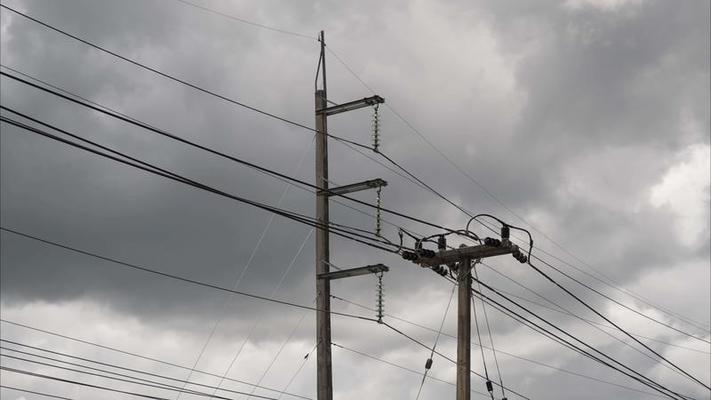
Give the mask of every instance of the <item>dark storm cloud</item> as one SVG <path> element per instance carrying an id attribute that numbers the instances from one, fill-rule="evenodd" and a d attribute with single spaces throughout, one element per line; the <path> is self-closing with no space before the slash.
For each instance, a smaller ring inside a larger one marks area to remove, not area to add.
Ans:
<path id="1" fill-rule="evenodd" d="M 709 3 L 623 2 L 615 9 L 580 3 L 498 1 L 474 3 L 311 3 L 221 3 L 213 7 L 308 35 L 326 28 L 328 43 L 391 105 L 498 198 L 575 254 L 624 286 L 690 262 L 708 263 L 708 229 L 692 247 L 670 233 L 676 215 L 649 202 L 649 193 L 690 144 L 709 144 Z M 113 164 L 2 125 L 2 225 L 121 259 L 231 288 L 246 264 L 269 217 L 267 213 Z M 201 86 L 311 126 L 317 42 L 258 29 L 172 2 L 32 2 L 12 3 L 38 18 Z M 187 138 L 309 181 L 313 180 L 311 133 L 276 122 L 171 82 L 53 33 L 3 11 L 2 62 Z M 257 315 L 266 320 L 255 330 L 262 344 L 281 340 L 295 322 L 281 307 L 236 298 L 221 312 L 225 296 L 199 288 L 125 271 L 109 264 L 49 248 L 2 233 L 2 301 L 9 308 L 40 300 L 58 304 L 74 300 L 94 302 L 150 322 L 203 336 L 217 315 L 228 315 L 218 336 L 245 336 Z M 2 103 L 236 194 L 275 205 L 285 189 L 282 182 L 30 90 L 2 78 Z M 383 262 L 393 267 L 386 277 L 388 310 L 434 326 L 449 295 L 449 286 L 430 272 L 391 256 L 334 238 L 331 261 L 343 267 Z M 491 212 L 515 224 L 520 222 L 438 156 L 388 110 L 383 108 L 383 149 L 414 173 L 471 212 Z M 380 176 L 390 183 L 383 193 L 384 206 L 449 226 L 464 227 L 464 215 L 441 200 L 338 143 L 331 142 L 331 180 L 341 184 Z M 310 229 L 277 217 L 238 288 L 269 296 Z M 333 326 L 339 340 L 379 355 L 401 355 L 418 366 L 424 356 L 396 335 L 338 318 Z M 313 298 L 313 241 L 308 242 L 276 296 L 309 305 Z M 535 384 L 547 376 L 526 376 L 528 365 L 512 362 L 510 379 L 528 393 L 564 398 L 581 383 L 564 374 L 555 389 Z M 492 260 L 491 264 L 572 310 L 581 309 L 544 280 L 508 260 Z M 338 102 L 369 95 L 329 53 L 329 95 Z M 330 119 L 331 133 L 368 143 L 371 113 L 364 110 Z M 338 295 L 372 306 L 375 280 L 366 277 L 333 284 Z M 373 219 L 333 204 L 332 217 L 339 222 L 372 230 Z M 292 187 L 282 206 L 311 214 L 314 202 L 309 194 Z M 503 337 L 527 337 L 527 330 L 492 312 L 493 330 Z M 551 313 L 551 319 L 599 340 L 587 327 Z M 596 375 L 589 363 L 561 356 L 560 364 Z M 567 260 L 571 259 L 535 231 L 536 243 Z M 385 214 L 388 219 L 424 234 L 436 231 Z M 487 280 L 513 291 L 520 290 L 492 273 L 481 270 Z M 708 300 L 688 313 L 707 321 Z M 313 322 L 307 322 L 295 335 L 311 341 Z M 355 357 L 338 374 L 367 374 L 354 368 Z M 683 301 L 669 295 L 662 303 L 674 308 Z M 335 302 L 333 307 L 366 314 L 363 310 Z M 615 397 L 612 392 L 589 392 L 591 398 Z M 418 332 L 420 340 L 433 341 L 433 333 Z M 363 192 L 356 197 L 373 202 L 375 194 Z M 603 301 L 586 295 L 589 302 L 603 308 Z M 612 353 L 624 348 L 617 343 L 606 345 Z M 386 226 L 385 233 L 394 239 L 395 228 Z M 544 351 L 541 357 L 555 357 L 555 351 Z"/>

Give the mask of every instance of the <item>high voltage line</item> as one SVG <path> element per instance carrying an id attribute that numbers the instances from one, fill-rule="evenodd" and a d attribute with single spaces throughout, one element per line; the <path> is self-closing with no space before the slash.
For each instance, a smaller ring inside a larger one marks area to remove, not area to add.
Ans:
<path id="1" fill-rule="evenodd" d="M 539 250 L 603 284 L 628 295 L 642 302 L 679 319 L 691 325 L 708 332 L 710 327 L 702 327 L 684 316 L 660 306 L 628 290 L 612 284 L 613 280 L 594 268 L 569 251 L 532 225 L 511 209 L 481 183 L 476 180 L 434 144 L 420 131 L 390 105 L 386 102 L 386 107 L 413 132 L 461 174 L 467 178 L 514 216 L 541 234 L 557 247 L 576 260 L 607 279 L 607 282 L 539 248 Z M 176 0 L 180 3 L 248 25 L 302 38 L 313 40 L 318 40 L 309 35 L 270 26 L 251 21 L 207 7 L 198 5 L 185 0 Z M 374 90 L 349 66 L 347 62 L 328 46 L 326 46 L 327 51 L 364 87 L 375 95 Z M 460 206 L 454 205 L 458 210 Z"/>
<path id="2" fill-rule="evenodd" d="M 206 90 L 198 87 L 197 86 L 172 77 L 159 71 L 150 68 L 129 59 L 106 50 L 98 47 L 84 40 L 57 29 L 31 17 L 21 14 L 24 16 L 49 28 L 69 36 L 82 42 L 98 48 L 103 51 L 123 59 L 134 64 L 141 66 L 161 75 L 187 85 L 195 89 L 200 90 L 207 93 L 231 102 L 240 106 L 245 107 L 253 111 L 257 111 L 264 115 L 281 120 L 288 123 L 295 124 L 293 121 L 286 120 L 282 118 L 277 116 L 251 107 L 239 102 L 229 99 Z M 622 332 L 629 336 L 634 340 L 662 359 L 666 361 L 671 365 L 675 367 L 682 372 L 702 385 L 708 388 L 709 387 L 703 384 L 703 383 L 687 373 L 677 366 L 664 358 L 664 357 L 657 353 L 652 349 L 640 342 L 620 327 L 616 325 L 611 321 L 591 307 L 581 299 L 576 296 L 551 278 L 542 271 L 536 267 L 531 264 L 532 269 L 533 268 L 540 274 L 558 286 L 567 293 L 583 304 L 598 315 L 616 327 Z M 385 156 L 385 158 L 402 170 L 409 174 L 413 178 L 432 191 L 436 194 L 438 194 L 435 190 L 428 186 L 423 182 L 413 175 L 408 172 L 401 166 Z M 298 221 L 306 223 L 309 217 L 301 215 L 294 215 L 294 213 L 285 213 L 288 215 L 283 215 L 289 218 L 294 219 Z M 19 127 L 27 129 L 29 126 L 23 126 L 15 121 L 8 120 L 7 118 L 2 119 L 6 122 L 11 123 Z M 455 204 L 451 202 L 444 196 L 440 195 L 443 199 L 458 208 L 463 212 L 467 213 L 465 210 L 459 207 Z M 372 247 L 376 247 L 382 250 L 394 252 L 391 250 L 386 249 L 388 248 L 378 247 L 376 245 Z M 361 146 L 365 148 L 370 149 L 369 147 L 357 144 L 357 143 L 346 141 L 352 144 Z M 15 10 L 10 8 L 3 5 L 2 7 L 14 12 L 19 13 Z M 352 235 L 356 235 L 356 233 L 344 229 L 343 232 L 347 232 Z M 17 78 L 7 74 L 3 73 L 3 75 L 11 77 L 17 80 Z M 56 139 L 56 136 L 49 134 L 50 136 L 45 135 L 45 136 Z M 552 268 L 556 268 L 542 260 L 541 261 L 545 263 Z M 314 131 L 310 128 L 305 126 L 299 126 L 307 129 Z M 319 229 L 325 229 L 325 226 L 318 226 Z M 338 140 L 340 140 L 343 138 L 333 137 Z M 275 210 L 269 210 L 267 211 L 275 212 Z M 280 212 L 285 212 L 282 210 L 277 210 Z M 35 133 L 40 133 L 36 131 L 38 130 L 34 130 Z M 352 229 L 354 228 L 346 227 L 348 229 Z M 589 287 L 587 287 L 591 290 L 595 290 Z M 686 332 L 680 331 L 681 334 Z M 93 152 L 98 154 L 97 152 L 93 151 Z M 99 154 L 105 156 L 105 154 Z M 115 161 L 123 162 L 119 160 Z M 154 173 L 154 171 L 148 171 Z M 523 223 L 526 223 L 525 219 Z M 70 144 L 65 141 L 65 143 Z M 352 239 L 354 238 L 348 237 Z M 702 340 L 702 339 L 696 338 Z"/>
<path id="3" fill-rule="evenodd" d="M 109 50 L 77 36 L 64 31 L 38 19 L 7 6 L 0 4 L 0 6 L 8 10 L 39 24 L 45 27 L 111 55 L 162 76 L 166 78 L 211 95 L 234 104 L 251 110 L 272 118 L 315 132 L 314 129 L 304 125 L 256 108 L 227 97 L 205 89 L 181 79 L 170 75 L 161 71 Z M 439 193 L 411 174 L 401 166 L 385 155 L 386 159 L 415 179 L 426 186 L 426 188 L 468 215 L 471 215 L 460 206 L 455 204 Z M 328 134 L 327 135 L 337 140 L 361 147 L 372 151 L 370 147 L 335 136 Z M 459 168 L 455 162 L 454 166 L 472 180 L 474 179 Z M 416 132 L 419 132 L 403 118 L 399 117 Z M 337 55 L 337 59 L 347 66 Z M 348 67 L 349 70 L 357 77 L 353 71 Z M 392 111 L 398 115 L 396 111 L 391 108 Z M 656 320 L 647 316 L 651 320 Z M 524 219 L 523 222 L 528 224 Z M 419 133 L 424 139 L 425 137 Z M 371 90 L 366 84 L 367 88 Z M 502 203 L 507 209 L 506 205 Z M 678 331 L 680 330 L 673 328 Z"/>
<path id="4" fill-rule="evenodd" d="M 686 375 L 695 380 L 702 385 L 704 384 L 699 381 L 685 371 L 680 368 L 657 353 L 653 350 L 652 350 L 647 346 L 638 341 L 635 337 L 634 340 L 643 345 L 643 346 L 651 351 L 661 358 L 666 361 L 673 366 Z M 583 302 L 585 305 L 597 314 L 605 319 L 610 323 L 614 324 L 614 323 L 592 308 L 585 303 Z M 616 327 L 626 334 L 631 337 L 633 337 L 621 328 L 619 326 L 615 325 Z M 538 273 L 542 273 L 542 271 L 541 271 L 532 265 L 532 267 L 536 269 Z M 575 297 L 577 301 L 583 301 L 579 298 Z M 566 289 L 559 285 L 561 288 L 567 291 Z M 8 120 L 3 118 L 3 120 L 7 121 Z M 553 282 L 551 278 L 547 277 Z M 572 295 L 572 293 L 568 292 L 568 293 Z M 52 135 L 49 136 L 52 137 Z"/>
<path id="5" fill-rule="evenodd" d="M 167 278 L 230 293 L 236 294 L 252 298 L 258 300 L 280 304 L 308 310 L 327 312 L 331 314 L 355 319 L 378 323 L 376 319 L 354 314 L 338 312 L 331 310 L 327 311 L 316 308 L 282 300 L 271 299 L 266 297 L 239 291 L 231 290 L 227 288 L 176 275 L 163 272 L 136 264 L 126 262 L 110 257 L 100 255 L 96 253 L 84 250 L 29 234 L 0 226 L 0 230 L 7 232 L 29 239 L 66 250 L 113 263 L 117 265 Z M 394 327 L 386 323 L 380 324 L 395 332 L 412 340 L 408 335 Z M 529 399 L 508 387 L 507 390 L 523 398 Z M 436 350 L 434 353 L 446 358 L 456 364 L 451 358 L 443 355 Z M 419 342 L 417 342 L 428 349 L 433 350 L 429 347 Z M 483 375 L 471 371 L 476 375 L 483 378 Z"/>
<path id="6" fill-rule="evenodd" d="M 177 364 L 131 352 L 85 340 L 30 326 L 25 324 L 3 319 L 0 319 L 1 322 L 15 326 L 68 340 L 121 354 L 130 356 L 184 370 L 191 370 L 191 368 L 183 365 Z M 224 378 L 229 381 L 273 392 L 279 392 L 286 395 L 307 400 L 313 400 L 308 397 L 271 388 L 265 386 L 261 386 L 242 380 L 230 378 Z M 204 375 L 219 378 L 220 375 L 201 370 L 195 369 L 194 371 Z"/>

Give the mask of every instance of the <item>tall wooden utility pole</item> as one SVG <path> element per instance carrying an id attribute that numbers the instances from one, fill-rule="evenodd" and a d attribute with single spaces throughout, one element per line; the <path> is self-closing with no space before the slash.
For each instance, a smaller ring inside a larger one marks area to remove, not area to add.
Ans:
<path id="1" fill-rule="evenodd" d="M 322 89 L 315 88 L 315 119 L 316 127 L 315 184 L 317 188 L 316 197 L 316 217 L 318 225 L 316 231 L 315 250 L 317 307 L 317 400 L 333 400 L 333 390 L 331 344 L 330 280 L 348 276 L 356 276 L 365 273 L 374 273 L 386 271 L 387 267 L 380 265 L 363 267 L 345 271 L 340 275 L 330 274 L 329 231 L 329 196 L 339 195 L 386 186 L 386 182 L 380 178 L 329 189 L 328 174 L 327 117 L 333 115 L 385 102 L 379 95 L 328 107 L 326 84 L 326 69 L 324 32 L 321 30 L 319 39 L 320 43 L 320 57 L 318 66 L 322 79 Z M 318 85 L 318 72 L 315 84 Z"/>
<path id="2" fill-rule="evenodd" d="M 315 121 L 316 125 L 315 166 L 315 184 L 318 189 L 316 195 L 316 213 L 317 221 L 320 226 L 316 231 L 315 245 L 316 275 L 328 273 L 330 260 L 329 247 L 329 215 L 328 176 L 327 114 L 318 111 L 327 108 L 325 48 L 324 32 L 320 31 L 320 64 L 322 80 L 322 89 L 315 91 Z M 333 393 L 332 385 L 331 331 L 330 298 L 330 280 L 324 279 L 316 279 L 317 299 L 317 353 L 317 400 L 332 400 Z"/>

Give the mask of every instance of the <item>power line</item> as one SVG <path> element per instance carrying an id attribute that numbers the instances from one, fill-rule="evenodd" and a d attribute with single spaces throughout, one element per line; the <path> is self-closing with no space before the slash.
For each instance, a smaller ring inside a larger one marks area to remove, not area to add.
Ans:
<path id="1" fill-rule="evenodd" d="M 308 126 L 263 110 L 202 87 L 171 75 L 127 57 L 75 35 L 69 33 L 20 11 L 0 3 L 1 7 L 18 15 L 63 35 L 115 57 L 168 79 L 235 105 L 296 127 L 310 131 L 314 133 L 318 133 L 315 129 Z M 367 149 L 371 149 L 370 147 L 347 139 L 326 133 L 326 135 L 334 139 Z"/>
<path id="2" fill-rule="evenodd" d="M 559 283 L 547 274 L 532 264 L 529 259 L 528 265 L 538 273 L 552 283 L 558 287 L 570 296 L 600 317 L 612 325 L 627 336 L 661 359 L 681 372 L 689 378 L 711 391 L 711 387 L 689 373 L 638 339 L 632 335 L 619 325 L 615 323 L 578 296 Z"/>
<path id="3" fill-rule="evenodd" d="M 608 332 L 601 329 L 598 325 L 605 326 L 588 320 L 572 312 L 566 308 L 559 305 L 546 297 L 527 287 L 512 279 L 488 265 L 482 262 L 481 264 L 485 266 L 499 275 L 514 283 L 516 285 L 533 294 L 551 304 L 561 310 L 562 313 L 572 316 L 577 319 L 584 322 L 588 325 L 627 347 L 656 363 L 659 361 L 650 355 L 627 342 Z M 685 376 L 678 371 L 663 363 L 659 364 L 669 370 L 683 377 Z M 616 329 L 611 327 L 613 330 L 617 331 Z M 519 296 L 515 296 L 515 297 L 519 298 Z"/>
<path id="4" fill-rule="evenodd" d="M 587 324 L 628 347 L 633 350 L 656 362 L 659 361 L 648 354 L 617 337 L 601 329 L 605 328 L 613 330 L 617 332 L 615 328 L 610 325 L 590 320 L 583 317 L 558 304 L 537 292 L 529 288 L 492 267 L 483 262 L 481 264 L 488 268 L 493 272 L 518 286 L 555 307 L 555 308 L 541 304 L 532 300 L 498 289 L 502 292 L 508 295 L 549 310 L 571 316 Z M 706 354 L 710 353 L 695 349 L 659 340 L 649 337 L 630 332 L 634 336 L 648 340 L 671 346 Z M 661 365 L 677 374 L 681 375 L 680 372 L 662 363 Z"/>
<path id="5" fill-rule="evenodd" d="M 271 214 L 256 243 L 241 272 L 232 287 L 236 290 L 239 286 L 246 272 L 251 265 L 254 258 L 273 222 L 276 214 Z M 232 298 L 231 294 L 222 304 L 219 315 L 212 328 L 194 363 L 193 368 L 197 366 L 223 319 L 225 308 L 228 303 Z M 306 236 L 301 246 L 286 269 L 279 282 L 276 286 L 271 296 L 274 297 L 278 289 L 303 249 L 306 243 L 314 231 L 313 227 Z M 279 207 L 288 194 L 290 186 L 286 185 L 278 201 L 276 206 Z M 305 150 L 294 170 L 298 170 L 305 159 L 306 151 Z M 226 376 L 232 364 L 231 364 L 222 376 Z M 250 329 L 250 334 L 245 340 L 244 345 L 251 335 L 252 331 Z M 235 356 L 235 360 L 240 354 L 242 347 Z M 218 388 L 224 382 L 223 378 L 218 385 Z M 191 370 L 187 379 L 193 374 Z M 308 146 L 306 150 L 310 149 L 311 145 Z M 180 399 L 181 392 L 178 396 Z"/>
<path id="6" fill-rule="evenodd" d="M 12 359 L 25 362 L 58 369 L 66 371 L 120 382 L 129 383 L 152 388 L 171 391 L 180 391 L 198 396 L 215 398 L 222 400 L 235 400 L 230 398 L 222 396 L 214 395 L 194 390 L 182 389 L 176 386 L 166 384 L 115 372 L 103 370 L 96 368 L 80 365 L 83 368 L 90 370 L 96 370 L 112 374 L 107 375 L 81 370 L 71 368 L 29 359 L 4 354 L 0 354 L 0 358 Z M 66 361 L 56 360 L 62 363 L 69 364 L 75 364 Z M 267 397 L 261 397 L 268 400 L 276 400 L 275 398 Z M 43 356 L 34 356 L 41 358 Z"/>
<path id="7" fill-rule="evenodd" d="M 608 281 L 612 282 L 612 280 L 599 271 L 570 252 L 543 232 L 538 229 L 509 207 L 482 184 L 475 179 L 460 166 L 444 153 L 421 132 L 388 103 L 384 105 L 413 132 L 417 134 L 422 140 L 450 164 L 455 169 L 482 190 L 515 217 L 542 235 L 557 247 L 576 260 L 607 279 Z M 696 327 L 700 326 L 689 322 L 689 319 L 669 310 L 654 304 L 631 291 L 619 287 L 604 281 L 538 247 L 535 247 L 540 251 L 552 257 L 610 287 L 631 296 L 644 303 L 669 315 L 672 315 Z M 372 93 L 376 92 L 337 54 L 331 48 L 327 47 L 327 49 L 347 71 L 367 89 Z M 472 216 L 465 209 L 447 199 L 436 191 L 430 190 L 467 215 Z M 706 328 L 701 328 L 708 332 L 711 332 Z M 609 299 L 620 305 L 616 300 Z M 400 168 L 404 170 L 402 166 L 396 165 Z M 652 318 L 645 315 L 648 319 Z"/>
<path id="8" fill-rule="evenodd" d="M 93 342 L 81 339 L 51 331 L 34 327 L 13 321 L 0 319 L 1 322 L 26 329 L 68 340 L 106 350 L 133 357 L 185 370 L 191 370 L 191 368 L 186 366 L 146 356 Z M 241 380 L 230 378 L 224 378 L 229 381 L 265 390 L 279 393 L 306 400 L 311 400 L 310 398 L 282 390 L 256 385 L 252 383 Z M 220 378 L 220 375 L 196 369 L 194 371 L 204 375 L 213 377 Z"/>
<path id="9" fill-rule="evenodd" d="M 168 400 L 170 399 L 134 392 L 121 390 L 105 386 L 90 384 L 89 383 L 66 379 L 54 376 L 36 373 L 24 370 L 17 369 L 4 366 L 0 366 L 0 370 L 4 370 L 10 372 L 51 380 L 87 387 L 107 391 L 145 398 L 156 400 Z"/>
<path id="10" fill-rule="evenodd" d="M 192 7 L 217 15 L 245 24 L 275 32 L 293 36 L 313 40 L 317 40 L 317 38 L 312 36 L 267 25 L 251 21 L 207 7 L 202 6 L 185 0 L 175 0 L 186 5 Z"/>
<path id="11" fill-rule="evenodd" d="M 119 156 L 118 157 L 84 146 L 11 119 L 0 116 L 1 121 L 17 126 L 25 130 L 86 151 L 141 170 L 221 196 L 246 204 L 250 205 L 312 227 L 326 228 L 336 235 L 388 252 L 397 253 L 401 247 L 385 239 L 374 238 L 373 232 L 334 223 L 325 225 L 314 218 L 294 212 L 281 209 L 225 192 L 179 175 L 140 160 L 136 160 L 129 156 L 111 149 L 106 150 Z M 106 148 L 94 142 L 84 139 L 48 124 L 32 119 L 35 121 L 60 132 L 67 134 L 80 140 L 101 148 Z M 354 232 L 355 231 L 366 232 L 368 236 Z M 389 248 L 383 246 L 397 247 L 397 250 Z M 9 108 L 0 105 L 3 110 Z M 23 114 L 15 112 L 19 115 Z"/>
<path id="12" fill-rule="evenodd" d="M 334 346 L 359 355 L 379 362 L 402 370 L 408 372 L 412 373 L 427 379 L 446 384 L 452 386 L 456 386 L 456 383 L 448 381 L 425 374 L 418 371 L 401 365 L 354 349 L 344 345 L 332 342 L 333 347 Z M 489 397 L 485 393 L 481 392 L 471 389 L 472 392 L 485 397 Z"/>
<path id="13" fill-rule="evenodd" d="M 101 255 L 35 236 L 12 229 L 0 226 L 0 230 L 19 236 L 83 255 L 109 262 L 120 266 L 171 279 L 224 292 L 231 293 L 250 298 L 289 306 L 314 311 L 324 311 L 317 308 L 287 301 L 275 299 L 241 291 L 233 290 L 220 286 L 196 280 L 160 271 Z M 375 319 L 363 316 L 333 311 L 325 311 L 332 314 L 350 318 L 374 322 L 378 322 Z"/>
<path id="14" fill-rule="evenodd" d="M 620 302 L 563 271 L 549 262 L 541 258 L 534 254 L 532 254 L 530 259 L 534 259 L 553 269 L 562 275 L 594 293 L 648 320 L 675 331 L 689 337 L 703 342 L 711 345 L 711 342 L 705 339 L 684 331 L 669 324 L 647 315 L 628 306 Z M 482 221 L 478 221 L 482 226 L 494 233 L 498 233 L 495 229 Z"/>
<path id="15" fill-rule="evenodd" d="M 51 394 L 25 389 L 0 384 L 0 388 L 12 390 L 41 396 L 45 397 L 58 399 L 65 400 L 74 400 L 74 399 L 67 397 Z"/>
<path id="16" fill-rule="evenodd" d="M 584 374 L 547 364 L 543 362 L 524 357 L 501 350 L 497 348 L 497 352 L 516 359 L 534 364 L 552 370 L 590 380 L 600 383 L 653 396 L 668 397 L 653 393 L 647 392 L 627 386 L 608 381 Z M 385 316 L 416 327 L 432 332 L 437 333 L 438 329 L 405 319 L 395 315 L 386 313 Z M 375 311 L 364 305 L 333 295 L 331 297 L 364 309 L 371 311 Z M 520 321 L 514 316 L 501 309 L 493 307 L 498 311 L 522 324 L 527 326 L 524 322 Z M 442 332 L 442 336 L 448 337 L 456 341 L 457 337 L 446 332 Z M 526 301 L 526 299 L 521 298 L 499 289 L 497 289 L 501 292 L 520 299 Z M 478 346 L 482 346 L 492 351 L 492 349 L 480 343 L 474 342 L 472 344 Z M 528 326 L 530 328 L 535 330 L 535 328 Z M 549 337 L 555 341 L 556 339 Z M 542 332 L 537 332 L 545 335 Z"/>
<path id="17" fill-rule="evenodd" d="M 91 100 L 53 84 L 47 81 L 0 63 L 1 67 L 58 91 L 69 96 L 82 100 L 85 102 L 147 126 L 157 129 L 155 126 L 148 124 L 115 109 Z M 353 146 L 344 142 L 345 146 L 378 164 L 418 186 L 420 186 L 417 182 L 377 160 Z M 316 193 L 316 190 L 310 190 L 290 180 L 257 169 L 257 171 L 266 175 L 282 181 L 298 189 L 312 193 Z M 375 215 L 366 212 L 362 210 L 349 205 L 336 199 L 331 199 L 334 203 L 362 214 L 375 218 Z M 41 122 L 17 111 L 7 108 L 7 110 L 23 117 L 41 124 Z M 403 229 L 401 226 L 397 225 L 386 219 L 381 217 L 383 222 L 396 228 Z M 334 196 L 338 197 L 335 193 Z"/>
<path id="18" fill-rule="evenodd" d="M 33 349 L 64 357 L 83 361 L 112 368 L 136 373 L 152 377 L 185 384 L 183 387 L 174 386 L 155 381 L 117 372 L 80 364 L 29 352 L 5 347 L 0 347 L 0 349 L 55 362 L 76 367 L 84 368 L 89 370 L 112 374 L 120 377 L 132 379 L 139 381 L 162 386 L 160 389 L 176 390 L 180 393 L 184 393 L 207 396 L 215 396 L 215 392 L 211 395 L 193 390 L 185 389 L 185 385 L 192 385 L 211 389 L 216 388 L 225 392 L 236 394 L 248 394 L 247 392 L 221 388 L 192 381 L 180 379 L 136 369 L 124 367 L 119 365 L 102 362 L 65 353 L 50 350 L 17 342 L 2 339 L 3 342 L 10 343 L 17 346 Z M 0 356 L 57 368 L 66 369 L 60 366 L 48 364 L 5 354 L 1 354 Z M 255 395 L 255 397 L 271 400 L 275 398 L 259 395 Z M 83 371 L 68 369 L 67 370 L 80 373 L 87 373 Z"/>
<path id="19" fill-rule="evenodd" d="M 625 371 L 594 355 L 587 351 L 582 349 L 557 335 L 542 327 L 538 324 L 526 318 L 481 292 L 475 290 L 474 292 L 484 299 L 488 300 L 492 306 L 502 308 L 512 314 L 541 330 L 572 347 L 582 354 L 637 381 L 671 398 L 683 398 L 689 396 L 683 396 L 669 389 L 657 382 L 620 362 L 596 348 L 592 346 L 542 317 L 504 295 L 484 282 L 478 281 L 478 283 L 517 307 L 532 315 L 563 334 L 625 369 Z"/>
<path id="20" fill-rule="evenodd" d="M 401 330 L 391 325 L 384 321 L 381 325 L 385 326 L 394 332 L 402 336 L 424 348 L 431 351 L 441 357 L 456 365 L 458 363 L 453 359 L 436 350 L 433 349 L 422 342 L 418 340 L 407 334 Z M 531 400 L 530 398 L 515 391 L 509 387 L 508 391 L 522 398 L 527 400 Z M 470 372 L 482 379 L 486 379 L 484 375 L 470 369 Z M 497 385 L 497 383 L 493 383 Z"/>
<path id="21" fill-rule="evenodd" d="M 248 167 L 274 177 L 290 181 L 310 188 L 316 190 L 320 190 L 316 185 L 278 172 L 239 158 L 180 137 L 166 131 L 153 127 L 134 118 L 128 117 L 115 112 L 110 111 L 105 107 L 96 106 L 87 102 L 80 101 L 76 99 L 56 91 L 46 88 L 13 75 L 0 71 L 0 76 L 5 76 L 14 80 L 72 102 L 144 129 L 187 145 Z M 380 207 L 381 211 L 428 226 L 454 233 L 458 232 L 440 225 L 436 224 L 386 208 Z M 332 192 L 329 188 L 329 195 L 340 197 L 361 205 L 371 208 L 376 209 L 376 206 L 349 196 Z M 32 118 L 13 110 L 13 112 L 32 120 Z M 58 131 L 63 131 L 46 123 L 45 126 L 49 126 Z M 3 108 L 10 110 L 7 106 Z"/>

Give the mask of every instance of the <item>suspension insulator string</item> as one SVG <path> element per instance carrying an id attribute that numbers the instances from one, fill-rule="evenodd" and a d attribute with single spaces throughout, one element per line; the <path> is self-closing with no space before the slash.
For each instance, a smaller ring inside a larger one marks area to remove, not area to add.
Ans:
<path id="1" fill-rule="evenodd" d="M 375 104 L 373 113 L 372 126 L 373 151 L 379 152 L 380 138 L 380 121 L 379 108 L 379 104 Z"/>
<path id="2" fill-rule="evenodd" d="M 375 234 L 377 237 L 381 237 L 382 223 L 381 216 L 382 200 L 381 193 L 382 187 L 378 187 L 376 191 L 376 207 L 375 230 Z"/>
<path id="3" fill-rule="evenodd" d="M 377 285 L 377 295 L 376 304 L 377 318 L 377 322 L 382 324 L 384 322 L 382 321 L 384 314 L 384 301 L 383 278 L 383 271 L 376 274 L 378 280 Z"/>

